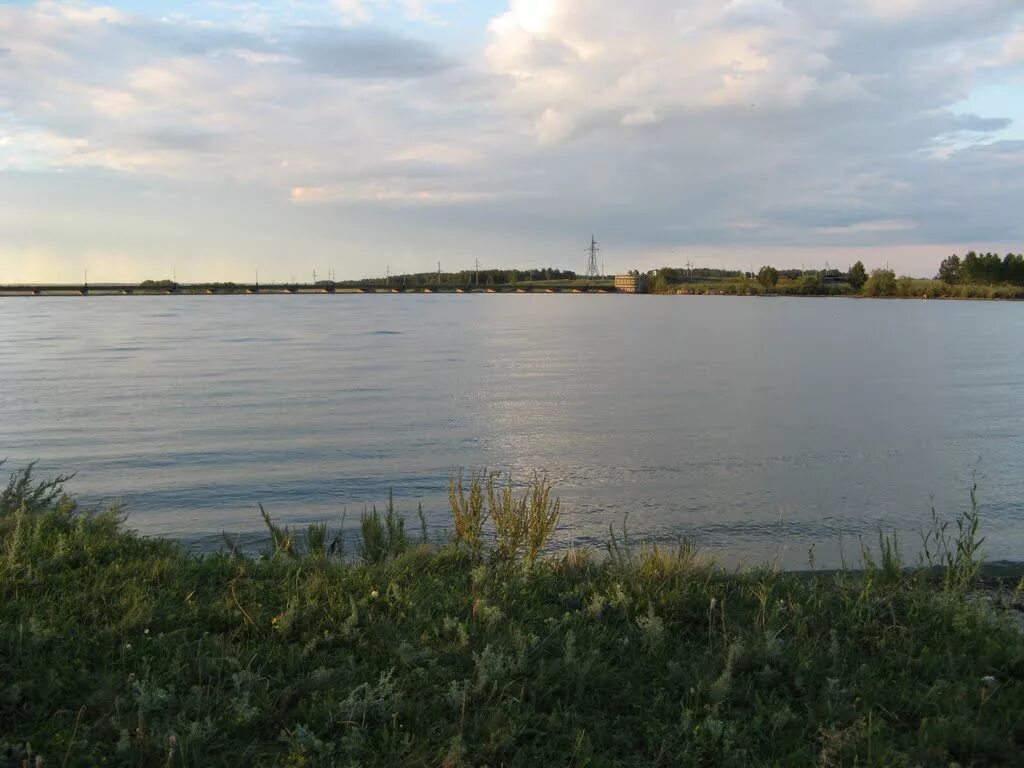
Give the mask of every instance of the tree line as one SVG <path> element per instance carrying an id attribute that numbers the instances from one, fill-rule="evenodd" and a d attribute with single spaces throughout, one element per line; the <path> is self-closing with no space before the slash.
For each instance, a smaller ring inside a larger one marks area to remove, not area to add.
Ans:
<path id="1" fill-rule="evenodd" d="M 870 296 L 935 295 L 974 297 L 998 296 L 1016 297 L 1017 291 L 976 290 L 982 286 L 1009 286 L 1024 287 L 1024 254 L 1007 253 L 1003 258 L 996 254 L 970 251 L 962 258 L 955 254 L 942 260 L 934 281 L 900 277 L 890 268 L 875 269 L 869 272 L 861 261 L 857 261 L 845 272 L 833 268 L 822 270 L 779 269 L 767 264 L 757 272 L 701 267 L 664 267 L 646 273 L 648 290 L 656 293 L 679 292 L 770 293 L 808 295 L 838 295 L 856 293 Z M 582 279 L 575 271 L 548 267 L 532 269 L 507 268 L 402 274 L 358 280 L 333 281 L 319 280 L 316 285 L 340 288 L 368 288 L 387 287 L 403 289 L 444 288 L 477 286 L 486 287 L 549 281 L 569 281 Z M 179 287 L 177 283 L 167 280 L 147 280 L 139 287 L 154 290 L 173 290 Z M 232 283 L 217 283 L 206 286 L 228 289 L 237 287 Z M 634 270 L 629 274 L 641 275 Z"/>
<path id="2" fill-rule="evenodd" d="M 1024 254 L 1009 253 L 1002 257 L 997 254 L 970 251 L 962 258 L 955 254 L 942 260 L 934 280 L 899 277 L 888 267 L 869 270 L 858 260 L 845 272 L 835 269 L 809 271 L 794 269 L 779 269 L 767 264 L 755 273 L 733 270 L 666 267 L 649 274 L 649 284 L 651 292 L 714 293 L 764 293 L 810 295 L 859 294 L 869 296 L 941 296 L 971 298 L 1017 298 L 1024 286 Z"/>
<path id="3" fill-rule="evenodd" d="M 387 287 L 405 289 L 444 287 L 497 286 L 513 284 L 559 280 L 576 280 L 579 276 L 574 271 L 547 267 L 534 269 L 497 269 L 463 270 L 456 272 L 430 272 L 402 274 L 359 280 L 338 281 L 330 284 L 338 288 L 357 287 Z"/>
<path id="4" fill-rule="evenodd" d="M 955 254 L 942 260 L 936 278 L 950 284 L 985 284 L 989 285 L 1003 283 L 1024 287 L 1024 254 L 1007 253 L 1004 258 L 994 253 L 980 254 L 970 250 L 962 259 Z"/>

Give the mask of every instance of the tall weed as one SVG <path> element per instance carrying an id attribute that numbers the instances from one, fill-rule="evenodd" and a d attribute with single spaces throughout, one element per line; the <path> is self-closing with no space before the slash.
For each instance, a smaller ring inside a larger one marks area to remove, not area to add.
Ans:
<path id="1" fill-rule="evenodd" d="M 528 563 L 532 563 L 549 542 L 557 526 L 561 509 L 560 498 L 550 499 L 554 483 L 545 475 L 535 473 L 525 488 L 517 492 L 512 474 L 507 474 L 502 484 L 502 473 L 482 469 L 471 474 L 467 488 L 461 471 L 451 474 L 449 486 L 449 498 L 455 524 L 455 540 L 468 544 L 474 552 L 480 553 L 484 547 L 485 523 L 489 520 L 493 524 L 494 554 L 500 559 L 513 560 L 521 556 Z"/>
<path id="2" fill-rule="evenodd" d="M 361 536 L 360 555 L 363 562 L 377 564 L 402 554 L 408 547 L 408 539 L 405 529 L 405 520 L 394 508 L 393 490 L 389 495 L 388 507 L 385 515 L 381 516 L 375 505 L 369 513 L 364 512 L 361 519 Z"/>
<path id="3" fill-rule="evenodd" d="M 942 568 L 944 587 L 949 591 L 963 592 L 973 584 L 976 579 L 982 564 L 981 547 L 985 539 L 979 536 L 980 518 L 980 506 L 977 496 L 977 484 L 975 480 L 970 491 L 970 507 L 955 519 L 956 532 L 951 534 L 949 521 L 940 521 L 935 508 L 931 509 L 931 528 L 922 534 L 922 546 L 921 563 L 929 566 Z"/>
<path id="4" fill-rule="evenodd" d="M 488 475 L 486 470 L 475 471 L 470 477 L 468 490 L 465 486 L 461 467 L 457 472 L 453 470 L 449 478 L 448 493 L 450 510 L 453 516 L 454 536 L 456 541 L 469 546 L 474 552 L 479 553 L 483 546 L 483 529 L 488 515 L 485 507 L 484 490 Z"/>

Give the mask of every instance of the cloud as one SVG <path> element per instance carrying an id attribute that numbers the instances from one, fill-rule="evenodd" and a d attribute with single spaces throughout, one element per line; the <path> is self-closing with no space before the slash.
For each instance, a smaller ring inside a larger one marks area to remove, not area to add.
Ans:
<path id="1" fill-rule="evenodd" d="M 366 0 L 332 0 L 333 6 L 338 10 L 345 21 L 352 23 L 367 23 L 372 19 L 373 15 L 370 7 L 371 3 L 366 2 Z"/>
<path id="2" fill-rule="evenodd" d="M 1011 125 L 1013 121 L 1008 118 L 987 118 L 972 114 L 954 114 L 949 119 L 950 130 L 983 133 L 997 132 L 1003 130 Z"/>
<path id="3" fill-rule="evenodd" d="M 659 121 L 657 116 L 695 109 L 738 107 L 789 109 L 819 103 L 855 101 L 866 97 L 865 84 L 857 73 L 844 72 L 830 64 L 827 53 L 832 36 L 814 28 L 810 21 L 779 2 L 694 2 L 683 4 L 643 0 L 628 4 L 601 2 L 596 6 L 570 0 L 513 0 L 508 11 L 491 23 L 488 59 L 494 71 L 508 77 L 512 105 L 536 113 L 537 138 L 550 137 L 548 110 L 557 110 L 562 135 L 568 136 L 601 121 L 636 127 Z"/>
<path id="4" fill-rule="evenodd" d="M 471 191 L 412 185 L 407 183 L 379 182 L 371 182 L 361 185 L 308 186 L 295 187 L 291 191 L 290 198 L 292 203 L 300 205 L 315 205 L 349 203 L 378 203 L 402 205 L 447 205 L 485 201 L 492 198 L 490 194 Z"/>
<path id="5" fill-rule="evenodd" d="M 296 175 L 333 176 L 339 168 L 356 177 L 380 171 L 383 163 L 365 150 L 369 144 L 380 148 L 380 158 L 432 141 L 434 132 L 421 122 L 414 141 L 397 116 L 408 111 L 409 85 L 425 78 L 437 78 L 452 70 L 454 62 L 428 43 L 374 28 L 345 29 L 287 24 L 263 34 L 188 20 L 155 20 L 109 9 L 40 2 L 32 6 L 0 8 L 0 33 L 14 41 L 0 73 L 0 93 L 10 104 L 6 166 L 27 169 L 103 167 L 123 173 L 146 172 L 186 181 L 257 181 L 287 189 L 304 181 Z M 439 98 L 436 105 L 417 110 L 423 117 L 443 116 L 447 105 Z"/>
<path id="6" fill-rule="evenodd" d="M 819 227 L 818 231 L 824 233 L 845 235 L 865 233 L 896 232 L 911 230 L 917 226 L 916 222 L 900 219 L 881 219 L 877 220 L 860 221 L 844 225 L 824 227 Z"/>
<path id="7" fill-rule="evenodd" d="M 887 242 L 946 237 L 955 226 L 972 236 L 1021 237 L 1024 232 L 1000 201 L 991 201 L 1004 212 L 983 231 L 970 211 L 968 173 L 948 160 L 1010 126 L 1008 118 L 955 113 L 952 106 L 993 73 L 992 50 L 1007 50 L 1024 21 L 1024 10 L 1013 0 L 913 2 L 842 2 L 836 10 L 808 0 L 737 0 L 733 2 L 641 0 L 626 4 L 605 0 L 512 0 L 507 11 L 490 23 L 487 62 L 505 80 L 502 108 L 517 119 L 547 158 L 557 149 L 557 172 L 573 181 L 554 185 L 595 216 L 630 218 L 630 236 L 659 240 L 682 236 L 692 242 Z M 928 184 L 938 181 L 948 189 L 965 190 L 934 197 Z M 585 191 L 569 193 L 573 182 Z"/>
<path id="8" fill-rule="evenodd" d="M 193 153 L 206 153 L 217 152 L 223 148 L 229 137 L 215 131 L 168 127 L 161 127 L 138 134 L 138 139 L 142 144 L 156 149 L 177 150 Z"/>
<path id="9" fill-rule="evenodd" d="M 481 250 L 507 264 L 526 258 L 576 265 L 580 234 L 596 230 L 611 260 L 698 248 L 717 255 L 775 249 L 885 247 L 1024 239 L 1024 227 L 1013 205 L 1024 191 L 1024 154 L 1009 118 L 1021 109 L 969 98 L 987 86 L 1009 87 L 1024 78 L 1024 10 L 1016 0 L 835 0 L 511 0 L 468 41 L 440 24 L 479 7 L 401 0 L 258 4 L 246 16 L 229 4 L 195 3 L 192 15 L 127 11 L 114 4 L 44 2 L 0 5 L 0 169 L 0 208 L 7 209 L 13 237 L 44 250 L 102 241 L 112 252 L 153 249 L 139 232 L 127 245 L 122 227 L 100 233 L 94 219 L 146 221 L 155 242 L 174 241 L 182 253 L 215 247 L 238 253 L 337 253 L 337 242 L 360 242 L 359 253 L 402 252 L 411 260 Z M 67 231 L 45 225 L 44 212 L 76 223 Z M 160 223 L 173 214 L 173 233 Z"/>
<path id="10" fill-rule="evenodd" d="M 975 19 L 981 15 L 1012 11 L 1018 7 L 1015 0 L 848 0 L 844 14 L 848 18 L 865 18 L 890 24 L 897 23 L 915 23 L 921 19 L 954 22 L 964 19 Z"/>
<path id="11" fill-rule="evenodd" d="M 479 150 L 464 145 L 440 143 L 419 144 L 403 147 L 391 155 L 390 159 L 396 162 L 428 165 L 433 166 L 466 166 L 481 160 L 481 154 Z"/>
<path id="12" fill-rule="evenodd" d="M 297 29 L 285 50 L 309 72 L 347 78 L 379 78 L 384 79 L 425 77 L 441 73 L 453 66 L 454 62 L 441 54 L 432 46 L 422 41 L 400 37 L 380 30 L 327 28 L 323 27 Z"/>

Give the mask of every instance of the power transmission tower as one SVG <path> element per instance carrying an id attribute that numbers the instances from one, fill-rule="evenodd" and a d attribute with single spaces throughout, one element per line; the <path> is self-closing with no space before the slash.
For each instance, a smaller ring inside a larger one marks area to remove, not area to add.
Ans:
<path id="1" fill-rule="evenodd" d="M 600 274 L 597 255 L 600 250 L 597 242 L 592 234 L 592 240 L 590 246 L 586 251 L 589 255 L 588 265 L 586 273 L 586 278 L 599 278 Z"/>

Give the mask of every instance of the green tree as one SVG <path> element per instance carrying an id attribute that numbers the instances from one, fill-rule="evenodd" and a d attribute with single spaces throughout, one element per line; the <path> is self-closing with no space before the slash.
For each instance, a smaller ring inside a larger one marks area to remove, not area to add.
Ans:
<path id="1" fill-rule="evenodd" d="M 981 281 L 981 274 L 982 270 L 978 254 L 973 251 L 969 251 L 965 256 L 961 262 L 960 275 L 961 282 L 968 284 Z"/>
<path id="2" fill-rule="evenodd" d="M 874 269 L 864 285 L 863 293 L 868 296 L 892 296 L 896 295 L 898 291 L 898 287 L 894 271 L 887 269 Z"/>
<path id="3" fill-rule="evenodd" d="M 942 260 L 938 273 L 937 278 L 949 284 L 954 284 L 960 281 L 961 273 L 961 262 L 959 257 L 955 254 Z"/>
<path id="4" fill-rule="evenodd" d="M 1024 285 L 1024 255 L 1019 254 L 1015 255 L 1011 253 L 1007 254 L 1003 262 L 1003 272 L 1002 276 L 1004 281 L 1017 285 Z"/>
<path id="5" fill-rule="evenodd" d="M 779 275 L 778 271 L 774 268 L 770 266 L 763 266 L 758 273 L 756 278 L 759 283 L 766 288 L 772 288 L 778 283 Z"/>
<path id="6" fill-rule="evenodd" d="M 858 260 L 848 271 L 847 281 L 854 291 L 859 291 L 864 285 L 867 280 L 867 276 L 865 268 L 862 262 Z"/>

